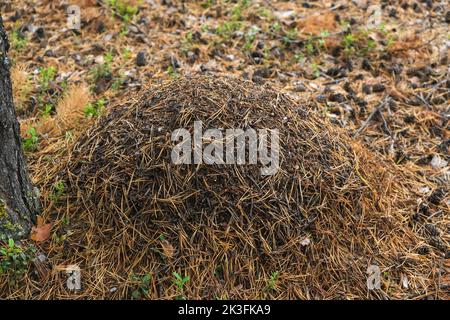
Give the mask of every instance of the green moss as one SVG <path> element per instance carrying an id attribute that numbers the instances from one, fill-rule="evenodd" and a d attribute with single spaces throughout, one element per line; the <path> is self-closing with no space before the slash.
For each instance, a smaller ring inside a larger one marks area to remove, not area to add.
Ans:
<path id="1" fill-rule="evenodd" d="M 12 236 L 16 236 L 20 237 L 24 235 L 25 231 L 23 227 L 18 223 L 14 223 L 11 221 L 9 216 L 7 212 L 7 208 L 5 202 L 0 199 L 0 240 L 5 240 L 12 237 Z"/>
<path id="2" fill-rule="evenodd" d="M 10 222 L 12 221 L 6 221 L 5 225 L 4 223 L 4 228 L 10 231 L 13 231 L 14 229 L 14 225 Z"/>
<path id="3" fill-rule="evenodd" d="M 4 228 L 12 232 L 12 233 L 16 233 L 21 234 L 23 232 L 23 228 L 20 224 L 16 223 L 14 225 L 11 221 L 7 221 L 5 225 L 4 224 Z"/>
<path id="4" fill-rule="evenodd" d="M 6 205 L 2 202 L 4 201 L 0 200 L 0 219 L 6 218 L 7 216 L 6 209 Z"/>

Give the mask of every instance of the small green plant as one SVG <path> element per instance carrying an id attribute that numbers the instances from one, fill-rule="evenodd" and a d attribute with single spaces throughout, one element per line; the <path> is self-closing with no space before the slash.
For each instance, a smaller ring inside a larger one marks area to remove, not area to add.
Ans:
<path id="1" fill-rule="evenodd" d="M 169 67 L 168 65 L 167 71 L 166 71 L 171 78 L 178 78 L 179 76 L 179 74 L 171 64 Z"/>
<path id="2" fill-rule="evenodd" d="M 8 243 L 0 247 L 0 274 L 6 274 L 10 275 L 9 283 L 12 285 L 16 284 L 17 280 L 27 272 L 29 263 L 32 261 L 36 250 L 33 246 L 23 248 L 15 243 L 13 239 L 9 239 Z"/>
<path id="3" fill-rule="evenodd" d="M 131 280 L 137 283 L 137 287 L 132 291 L 132 295 L 133 299 L 141 299 L 144 297 L 148 297 L 149 295 L 150 282 L 152 277 L 151 274 L 146 274 L 142 275 L 132 274 L 131 276 Z"/>
<path id="4" fill-rule="evenodd" d="M 111 87 L 113 90 L 117 90 L 122 86 L 125 81 L 125 76 L 122 74 L 120 74 L 119 77 L 115 78 L 111 86 Z"/>
<path id="5" fill-rule="evenodd" d="M 267 18 L 270 20 L 274 19 L 273 18 L 273 15 L 271 11 L 267 8 L 263 6 L 259 6 L 257 10 L 258 15 L 262 17 Z"/>
<path id="6" fill-rule="evenodd" d="M 269 279 L 268 279 L 266 288 L 271 291 L 275 290 L 277 281 L 279 277 L 280 273 L 279 271 L 274 271 L 276 272 L 272 272 Z"/>
<path id="7" fill-rule="evenodd" d="M 368 38 L 367 41 L 367 46 L 368 50 L 370 50 L 375 49 L 376 45 L 376 41 L 370 38 Z"/>
<path id="8" fill-rule="evenodd" d="M 50 196 L 51 200 L 55 202 L 59 201 L 60 198 L 65 195 L 65 189 L 66 189 L 65 185 L 63 181 L 57 181 L 53 186 L 53 191 L 51 195 Z"/>
<path id="9" fill-rule="evenodd" d="M 229 22 L 225 22 L 221 24 L 218 25 L 215 30 L 215 33 L 225 38 L 226 39 L 230 38 L 235 32 L 240 30 L 242 28 L 242 24 L 240 22 L 236 21 L 231 21 Z"/>
<path id="10" fill-rule="evenodd" d="M 295 54 L 294 57 L 295 64 L 296 63 L 304 63 L 306 59 L 304 55 L 300 53 L 299 54 Z"/>
<path id="11" fill-rule="evenodd" d="M 120 34 L 119 32 L 120 37 L 122 37 L 122 38 L 127 36 L 129 32 L 129 30 L 127 26 L 125 25 L 123 25 L 120 30 Z"/>
<path id="12" fill-rule="evenodd" d="M 315 50 L 314 46 L 312 42 L 308 41 L 305 46 L 306 53 L 309 55 L 313 55 L 315 51 Z"/>
<path id="13" fill-rule="evenodd" d="M 216 0 L 208 0 L 206 1 L 205 1 L 200 4 L 202 8 L 206 8 L 205 9 L 212 7 L 216 2 Z"/>
<path id="14" fill-rule="evenodd" d="M 202 29 L 200 30 L 204 33 L 207 33 L 208 32 L 210 28 L 209 28 L 208 24 L 202 24 L 200 28 Z"/>
<path id="15" fill-rule="evenodd" d="M 49 91 L 51 83 L 54 81 L 57 74 L 57 70 L 54 66 L 50 66 L 48 67 L 43 67 L 39 68 L 38 72 L 37 81 L 40 87 L 39 92 L 37 96 L 39 106 L 40 105 L 44 105 L 44 114 L 45 112 L 45 108 L 47 108 L 47 104 L 45 102 L 46 100 L 46 96 Z"/>
<path id="16" fill-rule="evenodd" d="M 329 36 L 330 35 L 328 31 L 324 30 L 317 36 L 310 36 L 306 41 L 304 48 L 304 53 L 309 56 L 320 53 L 325 49 L 326 40 Z"/>
<path id="17" fill-rule="evenodd" d="M 180 50 L 184 53 L 183 54 L 187 55 L 187 52 L 191 50 L 193 47 L 193 32 L 191 31 L 189 31 L 183 38 L 181 41 L 182 45 L 182 49 Z"/>
<path id="18" fill-rule="evenodd" d="M 388 35 L 387 38 L 386 43 L 386 47 L 389 47 L 395 44 L 396 42 L 396 40 L 394 36 L 392 35 Z"/>
<path id="19" fill-rule="evenodd" d="M 343 42 L 344 50 L 347 52 L 353 52 L 355 49 L 355 36 L 351 33 L 344 35 Z"/>
<path id="20" fill-rule="evenodd" d="M 57 69 L 53 66 L 49 66 L 49 67 L 39 69 L 38 83 L 41 85 L 41 91 L 45 91 L 49 89 L 50 84 L 55 78 L 57 73 Z"/>
<path id="21" fill-rule="evenodd" d="M 318 65 L 315 63 L 311 63 L 312 76 L 313 74 L 314 78 L 318 78 L 320 75 L 320 71 Z"/>
<path id="22" fill-rule="evenodd" d="M 65 90 L 69 87 L 68 86 L 67 80 L 63 80 L 60 84 L 60 87 L 64 90 Z"/>
<path id="23" fill-rule="evenodd" d="M 277 33 L 281 31 L 281 24 L 278 22 L 276 22 L 272 24 L 271 29 L 275 32 Z"/>
<path id="24" fill-rule="evenodd" d="M 112 62 L 114 58 L 113 54 L 110 52 L 109 52 L 105 54 L 104 59 L 104 63 L 108 64 L 112 63 Z"/>
<path id="25" fill-rule="evenodd" d="M 284 44 L 288 44 L 296 40 L 298 35 L 298 30 L 297 28 L 293 28 L 293 29 L 288 30 L 285 34 L 283 38 L 283 42 Z"/>
<path id="26" fill-rule="evenodd" d="M 232 8 L 231 13 L 231 19 L 235 21 L 240 20 L 242 20 L 243 17 L 242 16 L 243 11 L 250 6 L 250 1 L 248 0 L 242 0 Z"/>
<path id="27" fill-rule="evenodd" d="M 259 31 L 259 28 L 253 26 L 246 32 L 245 37 L 245 43 L 244 48 L 245 50 L 249 50 L 252 49 L 253 45 L 253 41 L 254 42 Z"/>
<path id="28" fill-rule="evenodd" d="M 381 22 L 378 26 L 379 31 L 383 32 L 381 33 L 385 33 L 387 32 L 386 29 L 386 22 Z"/>
<path id="29" fill-rule="evenodd" d="M 122 56 L 124 60 L 129 60 L 131 58 L 131 54 L 132 52 L 130 48 L 124 48 L 122 52 Z"/>
<path id="30" fill-rule="evenodd" d="M 94 67 L 91 72 L 93 82 L 97 82 L 98 80 L 102 78 L 107 77 L 111 74 L 110 69 L 108 64 L 103 63 L 95 66 Z"/>
<path id="31" fill-rule="evenodd" d="M 176 287 L 179 294 L 177 297 L 178 300 L 183 300 L 185 299 L 184 292 L 185 285 L 190 281 L 190 277 L 189 276 L 185 276 L 183 277 L 179 274 L 177 272 L 173 272 L 174 280 L 173 278 L 173 283 Z"/>
<path id="32" fill-rule="evenodd" d="M 113 60 L 114 57 L 113 57 L 112 53 L 108 52 L 103 58 L 103 62 L 96 65 L 94 67 L 91 71 L 92 81 L 96 83 L 99 79 L 107 77 L 111 75 L 111 64 Z"/>
<path id="33" fill-rule="evenodd" d="M 348 30 L 350 27 L 350 22 L 348 20 L 344 19 L 342 19 L 339 23 L 341 28 L 344 30 Z"/>
<path id="34" fill-rule="evenodd" d="M 14 48 L 16 50 L 20 50 L 24 48 L 27 45 L 28 41 L 19 31 L 18 29 L 13 29 L 10 36 L 10 41 L 12 48 Z"/>
<path id="35" fill-rule="evenodd" d="M 48 103 L 46 104 L 45 104 L 44 108 L 41 113 L 42 118 L 49 117 L 54 109 L 54 106 L 52 104 Z"/>
<path id="36" fill-rule="evenodd" d="M 118 15 L 126 22 L 130 22 L 135 15 L 137 14 L 139 9 L 137 5 L 132 5 L 130 0 L 107 0 L 107 4 L 112 8 L 113 8 Z"/>
<path id="37" fill-rule="evenodd" d="M 342 45 L 344 48 L 344 52 L 347 56 L 352 55 L 356 55 L 362 57 L 368 55 L 375 50 L 377 46 L 377 42 L 371 38 L 369 30 L 364 29 L 361 29 L 344 35 L 342 41 Z"/>
<path id="38" fill-rule="evenodd" d="M 328 30 L 326 30 L 322 31 L 319 35 L 319 39 L 321 42 L 321 44 L 324 44 L 324 39 L 330 36 L 330 34 Z"/>
<path id="39" fill-rule="evenodd" d="M 252 0 L 241 0 L 241 4 L 244 8 L 248 8 L 251 4 Z"/>
<path id="40" fill-rule="evenodd" d="M 34 151 L 37 149 L 39 141 L 39 138 L 36 130 L 34 127 L 30 127 L 27 131 L 29 137 L 25 138 L 22 139 L 23 147 L 25 151 Z"/>
<path id="41" fill-rule="evenodd" d="M 104 99 L 100 99 L 93 103 L 89 103 L 84 109 L 84 113 L 87 118 L 94 118 L 98 117 L 101 113 L 105 106 L 105 101 Z"/>

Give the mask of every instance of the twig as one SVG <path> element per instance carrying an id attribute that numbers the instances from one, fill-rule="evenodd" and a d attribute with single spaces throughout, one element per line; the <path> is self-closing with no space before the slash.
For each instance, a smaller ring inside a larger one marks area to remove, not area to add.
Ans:
<path id="1" fill-rule="evenodd" d="M 431 110 L 432 108 L 432 106 L 423 98 L 421 94 L 419 95 L 420 94 L 415 94 L 414 92 L 414 96 L 423 102 L 427 108 Z"/>
<path id="2" fill-rule="evenodd" d="M 371 113 L 368 117 L 363 123 L 361 127 L 357 130 L 354 136 L 355 137 L 359 135 L 367 126 L 376 113 L 381 111 L 380 110 L 390 101 L 390 99 L 389 95 L 384 98 L 384 99 Z"/>

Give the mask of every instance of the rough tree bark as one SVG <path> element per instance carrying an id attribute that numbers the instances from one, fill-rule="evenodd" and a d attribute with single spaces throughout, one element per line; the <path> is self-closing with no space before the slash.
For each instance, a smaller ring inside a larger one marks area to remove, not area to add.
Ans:
<path id="1" fill-rule="evenodd" d="M 29 233 L 39 209 L 39 202 L 36 189 L 34 189 L 29 177 L 25 159 L 22 149 L 19 127 L 13 103 L 12 88 L 10 76 L 10 61 L 7 56 L 9 45 L 6 33 L 4 29 L 2 18 L 0 14 L 0 240 L 5 240 L 9 238 L 16 239 L 26 237 Z"/>

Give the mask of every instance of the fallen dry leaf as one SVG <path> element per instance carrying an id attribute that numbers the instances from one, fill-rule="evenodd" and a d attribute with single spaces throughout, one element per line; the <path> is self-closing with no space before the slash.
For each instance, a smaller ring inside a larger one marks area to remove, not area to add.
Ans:
<path id="1" fill-rule="evenodd" d="M 41 216 L 37 216 L 37 226 L 32 227 L 30 239 L 37 242 L 41 242 L 45 241 L 49 238 L 52 226 L 52 224 L 51 223 L 45 224 L 43 219 Z"/>
<path id="2" fill-rule="evenodd" d="M 164 254 L 169 258 L 173 257 L 175 250 L 171 244 L 166 240 L 163 240 L 161 243 Z"/>

